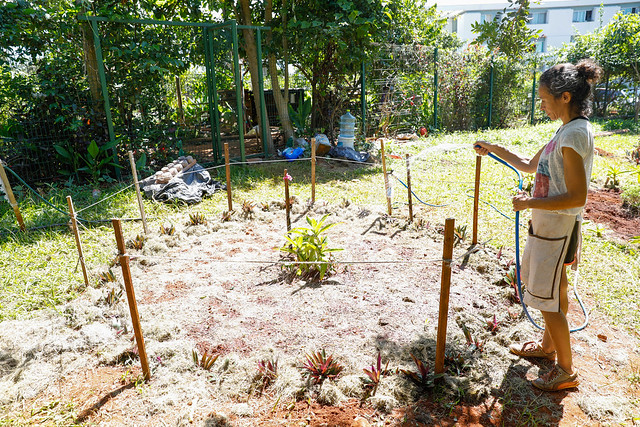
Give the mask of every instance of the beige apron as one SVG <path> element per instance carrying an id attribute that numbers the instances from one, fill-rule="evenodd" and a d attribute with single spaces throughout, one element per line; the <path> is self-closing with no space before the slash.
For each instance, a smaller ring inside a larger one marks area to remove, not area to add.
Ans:
<path id="1" fill-rule="evenodd" d="M 521 280 L 526 287 L 524 291 L 524 302 L 529 306 L 543 311 L 556 312 L 560 311 L 560 303 L 559 292 L 561 275 L 572 231 L 577 219 L 575 215 L 562 214 L 552 211 L 533 209 L 529 230 L 529 235 L 523 253 L 521 267 Z"/>

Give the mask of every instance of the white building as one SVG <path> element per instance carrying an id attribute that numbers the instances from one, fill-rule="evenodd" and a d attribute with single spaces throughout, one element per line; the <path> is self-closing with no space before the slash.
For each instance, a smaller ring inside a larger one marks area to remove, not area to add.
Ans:
<path id="1" fill-rule="evenodd" d="M 543 30 L 536 46 L 539 52 L 546 52 L 571 41 L 573 36 L 592 32 L 600 26 L 605 25 L 619 12 L 628 13 L 640 13 L 640 0 L 587 0 L 579 1 L 557 0 L 539 0 L 530 3 L 530 15 L 532 19 L 528 25 L 532 28 Z M 493 20 L 495 16 L 509 6 L 509 1 L 494 1 L 485 2 L 478 0 L 435 0 L 437 7 L 444 15 L 449 17 L 448 28 L 450 32 L 457 33 L 461 40 L 467 43 L 473 41 L 477 35 L 472 32 L 472 23 Z"/>

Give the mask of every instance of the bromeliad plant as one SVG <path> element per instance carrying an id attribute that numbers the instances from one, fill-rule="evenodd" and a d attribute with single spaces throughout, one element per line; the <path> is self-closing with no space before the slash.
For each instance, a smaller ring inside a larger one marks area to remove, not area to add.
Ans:
<path id="1" fill-rule="evenodd" d="M 377 390 L 380 381 L 382 376 L 388 375 L 390 372 L 388 369 L 389 361 L 385 365 L 383 370 L 382 365 L 382 361 L 380 352 L 379 351 L 376 365 L 371 365 L 371 369 L 363 369 L 364 373 L 368 376 L 367 382 L 365 385 L 369 390 L 369 395 L 374 396 Z"/>
<path id="2" fill-rule="evenodd" d="M 261 393 L 265 389 L 272 383 L 275 381 L 278 375 L 278 359 L 264 359 L 257 362 L 259 374 L 259 376 L 262 381 L 262 386 Z"/>
<path id="3" fill-rule="evenodd" d="M 436 379 L 442 377 L 442 374 L 436 374 L 430 370 L 429 366 L 412 354 L 411 355 L 412 359 L 416 365 L 417 371 L 401 370 L 402 373 L 417 386 L 423 389 L 428 389 L 434 387 Z"/>
<path id="4" fill-rule="evenodd" d="M 327 237 L 323 235 L 327 230 L 336 225 L 336 223 L 325 225 L 324 222 L 330 214 L 326 214 L 318 221 L 309 217 L 305 218 L 310 227 L 302 227 L 294 228 L 285 235 L 286 243 L 279 250 L 293 256 L 295 263 L 284 265 L 299 276 L 312 277 L 316 275 L 322 280 L 325 276 L 333 270 L 334 266 L 332 262 L 331 252 L 339 251 L 343 249 L 328 247 Z"/>
<path id="5" fill-rule="evenodd" d="M 207 371 L 210 371 L 220 354 L 210 355 L 205 351 L 201 358 L 199 357 L 198 352 L 194 349 L 192 352 L 192 357 L 195 365 L 204 369 Z"/>
<path id="6" fill-rule="evenodd" d="M 460 323 L 464 335 L 468 346 L 472 352 L 476 350 L 481 353 L 483 352 L 484 348 L 484 341 L 476 340 L 472 335 L 470 331 L 464 323 Z"/>
<path id="7" fill-rule="evenodd" d="M 306 362 L 304 366 L 310 378 L 313 378 L 315 384 L 321 384 L 326 379 L 334 380 L 343 370 L 343 366 L 333 359 L 333 355 L 326 356 L 325 349 L 311 354 L 306 354 Z"/>
<path id="8" fill-rule="evenodd" d="M 175 234 L 175 226 L 171 223 L 165 223 L 167 224 L 162 224 L 160 227 L 160 233 L 163 235 L 168 235 L 170 236 Z"/>
<path id="9" fill-rule="evenodd" d="M 197 213 L 190 213 L 189 216 L 189 221 L 187 225 L 193 226 L 200 225 L 206 225 L 207 221 L 204 215 L 200 213 L 196 212 Z"/>

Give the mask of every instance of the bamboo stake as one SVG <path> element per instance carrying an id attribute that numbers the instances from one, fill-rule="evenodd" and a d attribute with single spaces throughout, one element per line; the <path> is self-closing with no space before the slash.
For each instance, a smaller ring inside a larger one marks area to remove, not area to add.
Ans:
<path id="1" fill-rule="evenodd" d="M 226 181 L 226 186 L 228 202 L 228 210 L 230 213 L 233 209 L 232 202 L 232 196 L 230 176 L 230 166 L 229 151 L 229 147 L 228 142 L 224 144 L 225 159 Z"/>
<path id="2" fill-rule="evenodd" d="M 478 221 L 479 199 L 480 184 L 481 162 L 482 156 L 477 155 L 476 158 L 475 183 L 474 197 L 473 216 L 473 220 L 472 243 L 473 245 L 477 244 L 478 240 Z"/>
<path id="3" fill-rule="evenodd" d="M 451 218 L 446 218 L 445 224 L 442 269 L 440 298 L 436 348 L 435 369 L 435 374 L 444 373 L 444 361 L 446 342 L 447 322 L 448 318 L 449 300 L 451 276 L 451 263 L 453 254 L 454 234 L 455 219 Z"/>
<path id="4" fill-rule="evenodd" d="M 149 380 L 151 376 L 148 363 L 144 340 L 140 323 L 136 300 L 134 291 L 129 263 L 130 257 L 126 253 L 125 244 L 122 232 L 121 223 L 120 219 L 112 219 L 119 255 L 119 260 L 122 270 L 127 296 L 128 303 L 130 312 L 140 360 L 145 380 Z"/>
<path id="5" fill-rule="evenodd" d="M 286 218 L 287 227 L 287 231 L 291 231 L 290 210 L 290 205 L 289 186 L 287 169 L 285 169 L 284 172 L 284 178 L 285 196 Z"/>
<path id="6" fill-rule="evenodd" d="M 89 286 L 88 275 L 84 259 L 82 245 L 77 225 L 77 221 L 74 208 L 73 202 L 71 196 L 67 196 L 67 200 L 69 209 L 71 222 L 71 226 L 75 239 L 79 257 L 80 262 L 82 269 L 84 280 L 85 286 Z"/>
<path id="7" fill-rule="evenodd" d="M 383 170 L 384 179 L 387 202 L 388 215 L 392 215 L 391 198 L 391 190 L 387 173 L 386 168 L 386 163 L 384 146 L 384 142 L 381 138 L 381 155 Z"/>
<path id="8" fill-rule="evenodd" d="M 411 223 L 413 220 L 412 197 L 411 185 L 410 166 L 410 158 L 408 152 L 406 155 L 407 178 L 408 197 L 409 213 L 409 219 Z"/>
<path id="9" fill-rule="evenodd" d="M 146 218 L 143 201 L 141 194 L 140 189 L 138 178 L 137 170 L 133 154 L 130 150 L 128 153 L 131 167 L 134 184 L 136 190 L 138 203 L 144 230 L 145 234 L 148 235 L 149 231 L 147 223 Z"/>
<path id="10" fill-rule="evenodd" d="M 315 203 L 315 192 L 316 176 L 315 178 L 316 170 L 316 141 L 315 137 L 311 139 L 311 174 L 312 196 L 312 203 Z"/>
<path id="11" fill-rule="evenodd" d="M 18 205 L 6 174 L 2 161 L 0 161 L 0 177 L 4 186 L 5 191 L 18 222 L 21 230 L 24 231 L 26 230 L 25 224 Z"/>

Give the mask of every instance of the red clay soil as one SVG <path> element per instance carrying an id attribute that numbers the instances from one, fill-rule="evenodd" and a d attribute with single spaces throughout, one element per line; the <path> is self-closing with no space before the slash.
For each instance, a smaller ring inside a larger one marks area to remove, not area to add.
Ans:
<path id="1" fill-rule="evenodd" d="M 614 190 L 599 189 L 594 191 L 589 191 L 587 203 L 584 210 L 584 218 L 595 223 L 601 224 L 606 226 L 622 239 L 627 240 L 632 237 L 640 235 L 640 216 L 623 207 L 623 204 L 619 192 Z"/>

